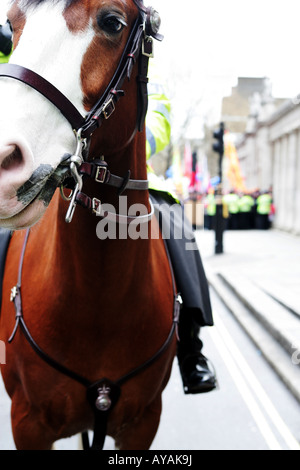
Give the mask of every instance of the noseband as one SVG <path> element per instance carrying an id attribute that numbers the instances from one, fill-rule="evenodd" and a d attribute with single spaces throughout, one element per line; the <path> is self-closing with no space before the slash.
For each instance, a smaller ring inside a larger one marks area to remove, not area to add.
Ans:
<path id="1" fill-rule="evenodd" d="M 48 99 L 62 114 L 67 120 L 76 134 L 77 144 L 75 155 L 68 155 L 62 162 L 63 166 L 70 165 L 70 176 L 75 180 L 75 186 L 69 199 L 70 205 L 66 217 L 66 222 L 71 222 L 75 208 L 77 204 L 89 209 L 97 215 L 101 216 L 101 201 L 95 198 L 90 198 L 81 191 L 83 174 L 90 176 L 96 174 L 95 181 L 117 187 L 120 194 L 126 189 L 148 190 L 148 180 L 130 180 L 130 171 L 124 179 L 111 174 L 108 170 L 106 162 L 100 161 L 87 162 L 90 140 L 94 131 L 99 128 L 104 120 L 108 120 L 115 110 L 117 102 L 124 94 L 122 88 L 125 78 L 130 79 L 134 64 L 138 61 L 139 67 L 138 78 L 138 107 L 137 120 L 135 132 L 143 130 L 144 123 L 148 105 L 147 79 L 149 58 L 153 57 L 153 38 L 159 40 L 163 38 L 158 32 L 160 25 L 160 19 L 158 13 L 151 7 L 146 8 L 141 0 L 132 0 L 139 9 L 139 14 L 132 28 L 121 58 L 113 76 L 105 91 L 85 118 L 65 95 L 60 92 L 56 87 L 38 74 L 22 66 L 11 64 L 0 64 L 0 77 L 9 77 L 20 81 L 34 89 Z M 153 206 L 148 217 L 142 216 L 140 222 L 148 222 L 153 214 Z M 127 223 L 130 223 L 130 218 L 127 218 Z M 106 176 L 99 178 L 99 174 Z"/>

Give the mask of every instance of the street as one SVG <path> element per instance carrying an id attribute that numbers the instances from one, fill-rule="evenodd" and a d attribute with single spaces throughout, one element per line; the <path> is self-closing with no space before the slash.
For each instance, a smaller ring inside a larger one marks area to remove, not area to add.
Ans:
<path id="1" fill-rule="evenodd" d="M 165 407 L 160 428 L 152 449 L 242 450 L 261 450 L 276 449 L 280 450 L 299 449 L 300 433 L 300 412 L 299 405 L 282 384 L 257 350 L 214 294 L 211 295 L 214 307 L 215 327 L 203 330 L 204 352 L 213 362 L 216 368 L 220 387 L 218 391 L 201 396 L 182 396 L 180 379 L 176 365 L 173 371 L 172 381 L 165 393 L 164 399 Z"/>
<path id="2" fill-rule="evenodd" d="M 208 394 L 192 396 L 183 394 L 177 361 L 175 360 L 171 379 L 163 395 L 163 410 L 159 429 L 151 449 L 158 450 L 300 450 L 300 409 L 298 403 L 278 378 L 257 349 L 212 291 L 212 299 L 216 326 L 202 330 L 202 338 L 204 342 L 204 352 L 212 361 L 216 369 L 219 383 L 219 389 Z M 1 381 L 0 390 L 0 450 L 14 449 L 9 420 L 9 400 L 5 394 Z M 78 436 L 57 442 L 55 446 L 56 450 L 73 450 L 78 448 Z M 114 450 L 112 439 L 106 438 L 105 450 Z"/>

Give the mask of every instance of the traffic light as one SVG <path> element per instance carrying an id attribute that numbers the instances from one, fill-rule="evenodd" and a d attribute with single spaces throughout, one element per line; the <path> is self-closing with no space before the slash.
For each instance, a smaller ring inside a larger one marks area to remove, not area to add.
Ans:
<path id="1" fill-rule="evenodd" d="M 214 139 L 216 139 L 216 142 L 214 142 L 212 147 L 214 151 L 220 155 L 222 158 L 224 154 L 224 123 L 221 123 L 219 129 L 214 131 L 213 134 Z"/>
<path id="2" fill-rule="evenodd" d="M 0 25 L 0 52 L 1 52 L 6 56 L 7 56 L 11 53 L 12 49 L 12 32 L 11 27 L 9 21 L 7 21 L 4 25 Z"/>

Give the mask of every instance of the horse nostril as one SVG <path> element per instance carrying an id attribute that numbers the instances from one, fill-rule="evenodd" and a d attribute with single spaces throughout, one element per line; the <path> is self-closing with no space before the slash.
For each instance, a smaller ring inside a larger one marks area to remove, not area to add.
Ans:
<path id="1" fill-rule="evenodd" d="M 15 145 L 11 145 L 7 146 L 3 160 L 1 164 L 1 169 L 8 170 L 12 170 L 18 167 L 22 164 L 23 160 L 22 152 L 21 151 L 19 147 Z"/>

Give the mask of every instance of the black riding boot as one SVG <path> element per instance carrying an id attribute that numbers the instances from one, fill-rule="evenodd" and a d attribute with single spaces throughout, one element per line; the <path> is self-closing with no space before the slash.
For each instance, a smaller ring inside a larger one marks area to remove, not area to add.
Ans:
<path id="1" fill-rule="evenodd" d="M 200 328 L 191 317 L 190 312 L 182 310 L 179 326 L 179 335 L 180 341 L 178 342 L 177 355 L 185 394 L 194 394 L 210 392 L 217 387 L 217 381 L 214 369 L 210 362 L 201 352 L 203 344 L 199 337 Z"/>

